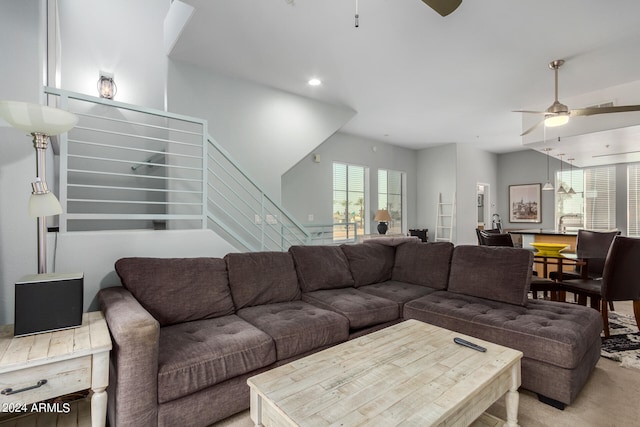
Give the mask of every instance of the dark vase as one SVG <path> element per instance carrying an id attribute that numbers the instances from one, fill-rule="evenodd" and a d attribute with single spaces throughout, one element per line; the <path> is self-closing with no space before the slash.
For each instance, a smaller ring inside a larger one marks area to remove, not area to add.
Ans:
<path id="1" fill-rule="evenodd" d="M 383 235 L 386 234 L 387 230 L 388 230 L 388 226 L 386 222 L 379 222 L 378 226 L 377 227 L 378 232 Z"/>

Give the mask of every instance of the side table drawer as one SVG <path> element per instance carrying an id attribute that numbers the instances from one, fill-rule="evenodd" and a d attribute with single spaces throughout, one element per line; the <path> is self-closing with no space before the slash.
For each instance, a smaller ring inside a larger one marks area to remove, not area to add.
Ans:
<path id="1" fill-rule="evenodd" d="M 91 384 L 91 369 L 92 355 L 81 357 L 43 365 L 36 366 L 0 374 L 0 403 L 14 403 L 27 404 L 90 388 Z M 6 394 L 9 388 L 13 390 L 16 394 Z M 44 384 L 37 386 L 41 380 L 47 380 Z M 27 390 L 17 392 L 23 389 Z"/>

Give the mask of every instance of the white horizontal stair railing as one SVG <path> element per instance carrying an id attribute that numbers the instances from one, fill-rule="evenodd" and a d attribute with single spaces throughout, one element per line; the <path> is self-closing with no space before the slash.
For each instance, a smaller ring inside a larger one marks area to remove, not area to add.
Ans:
<path id="1" fill-rule="evenodd" d="M 261 190 L 244 170 L 235 164 L 230 155 L 216 142 L 210 137 L 208 155 L 208 193 L 209 197 L 208 204 L 209 220 L 222 229 L 219 233 L 232 233 L 234 239 L 242 243 L 245 247 L 257 250 L 285 250 L 293 245 L 304 245 L 309 244 L 309 233 L 290 215 L 280 207 Z M 226 228 L 227 224 L 234 222 L 236 226 L 231 230 Z"/>
<path id="2" fill-rule="evenodd" d="M 308 232 L 264 193 L 222 148 L 208 136 L 207 124 L 204 120 L 47 87 L 44 92 L 57 98 L 59 107 L 71 111 L 80 118 L 75 128 L 53 140 L 54 151 L 59 157 L 59 196 L 64 211 L 59 218 L 60 231 L 211 228 L 234 244 L 250 251 L 265 250 L 282 251 L 295 244 L 309 244 Z"/>
<path id="3" fill-rule="evenodd" d="M 308 224 L 304 226 L 310 236 L 310 244 L 315 245 L 335 245 L 355 243 L 358 239 L 357 228 L 357 222 L 339 222 L 341 223 L 323 224 Z"/>

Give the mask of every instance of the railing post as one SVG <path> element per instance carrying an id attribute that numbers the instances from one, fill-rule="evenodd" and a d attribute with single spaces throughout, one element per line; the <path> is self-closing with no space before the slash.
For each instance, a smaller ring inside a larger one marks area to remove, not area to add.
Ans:
<path id="1" fill-rule="evenodd" d="M 63 208 L 61 213 L 58 218 L 58 226 L 60 232 L 67 232 L 68 192 L 68 133 L 66 132 L 58 136 L 58 140 L 60 153 L 59 158 L 59 186 L 58 190 L 59 194 L 60 202 Z M 58 107 L 65 110 L 69 110 L 68 103 L 68 97 L 65 95 L 60 95 Z"/>
<path id="2" fill-rule="evenodd" d="M 201 196 L 202 204 L 202 228 L 204 229 L 208 228 L 208 224 L 207 220 L 208 216 L 208 145 L 208 131 L 207 122 L 205 121 L 202 125 L 202 181 L 201 186 L 202 192 Z"/>
<path id="3" fill-rule="evenodd" d="M 260 222 L 261 226 L 261 250 L 264 251 L 265 249 L 265 227 L 266 219 L 265 215 L 264 196 L 264 192 L 261 192 L 261 212 L 260 216 L 261 218 Z"/>

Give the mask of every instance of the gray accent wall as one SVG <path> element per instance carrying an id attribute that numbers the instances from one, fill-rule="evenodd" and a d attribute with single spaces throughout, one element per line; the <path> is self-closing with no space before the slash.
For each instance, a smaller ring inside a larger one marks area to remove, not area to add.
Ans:
<path id="1" fill-rule="evenodd" d="M 531 228 L 556 229 L 554 214 L 555 210 L 555 191 L 541 191 L 542 223 L 509 223 L 509 185 L 539 183 L 543 186 L 547 180 L 547 157 L 542 153 L 532 150 L 525 150 L 498 155 L 498 181 L 501 185 L 498 189 L 498 212 L 501 216 L 504 228 L 509 229 L 524 229 Z M 627 164 L 616 164 L 616 225 L 623 235 L 627 232 Z M 560 159 L 552 156 L 549 162 L 549 175 L 551 182 L 555 185 L 554 179 L 556 172 L 560 170 Z M 563 169 L 567 169 L 571 166 L 563 161 Z"/>

